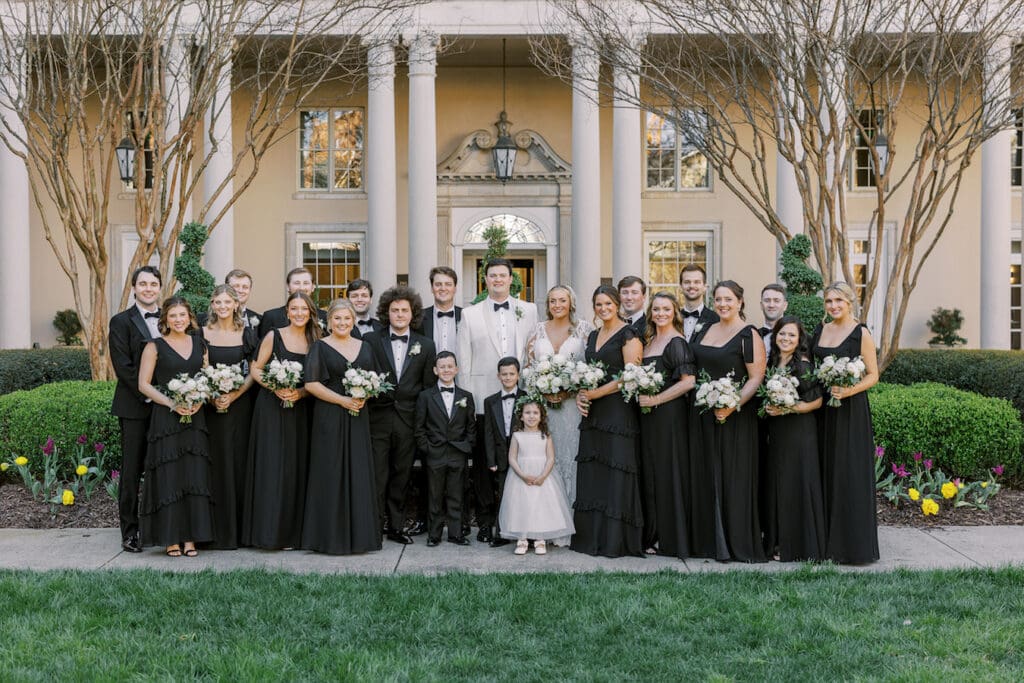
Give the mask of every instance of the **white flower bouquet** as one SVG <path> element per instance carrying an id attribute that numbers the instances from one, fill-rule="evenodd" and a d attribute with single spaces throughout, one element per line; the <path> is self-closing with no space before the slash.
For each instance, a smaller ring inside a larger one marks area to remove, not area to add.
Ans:
<path id="1" fill-rule="evenodd" d="M 285 389 L 295 389 L 302 383 L 303 375 L 303 364 L 297 361 L 281 360 L 274 358 L 264 368 L 262 374 L 262 382 L 269 390 L 274 391 Z M 286 400 L 282 402 L 282 408 L 292 408 L 295 403 Z"/>
<path id="2" fill-rule="evenodd" d="M 573 365 L 569 374 L 569 385 L 566 390 L 574 393 L 583 390 L 590 390 L 601 386 L 607 374 L 603 363 L 596 361 L 592 363 L 587 363 L 583 361 L 577 361 Z"/>
<path id="3" fill-rule="evenodd" d="M 758 410 L 758 414 L 763 418 L 766 414 L 766 409 L 769 405 L 784 410 L 790 409 L 800 401 L 798 390 L 799 378 L 792 375 L 788 366 L 781 366 L 769 369 L 764 382 L 758 387 L 757 395 L 762 398 L 762 403 Z"/>
<path id="4" fill-rule="evenodd" d="M 561 406 L 560 401 L 551 402 L 544 399 L 544 395 L 552 395 L 570 391 L 572 387 L 572 374 L 575 367 L 575 363 L 561 354 L 545 354 L 525 369 L 522 374 L 525 388 L 530 395 L 539 400 L 543 400 L 550 408 L 557 408 Z"/>
<path id="5" fill-rule="evenodd" d="M 718 408 L 734 408 L 738 413 L 741 408 L 740 386 L 734 379 L 734 372 L 730 371 L 726 376 L 712 380 L 706 371 L 702 371 L 695 395 L 695 405 L 701 408 L 701 413 Z M 724 424 L 724 420 L 718 420 L 718 424 Z"/>
<path id="6" fill-rule="evenodd" d="M 622 371 L 616 378 L 620 383 L 620 392 L 625 402 L 636 400 L 641 395 L 651 396 L 660 393 L 665 383 L 663 374 L 656 370 L 655 362 L 647 365 L 636 365 L 628 362 Z M 641 407 L 641 413 L 648 413 L 653 409 L 649 407 Z"/>
<path id="7" fill-rule="evenodd" d="M 349 397 L 357 399 L 364 399 L 373 398 L 392 390 L 395 386 L 385 379 L 386 375 L 369 370 L 354 367 L 350 367 L 345 373 L 343 379 L 343 385 Z M 348 412 L 353 416 L 357 416 L 360 412 L 352 410 Z"/>
<path id="8" fill-rule="evenodd" d="M 174 402 L 173 410 L 178 407 L 190 408 L 208 400 L 211 394 L 211 389 L 207 378 L 201 371 L 194 376 L 182 373 L 170 380 L 167 386 L 167 394 Z M 181 415 L 179 422 L 188 424 L 192 422 L 192 415 Z"/>
<path id="9" fill-rule="evenodd" d="M 211 388 L 210 399 L 216 399 L 238 389 L 245 383 L 245 375 L 240 364 L 227 365 L 219 362 L 214 366 L 209 365 L 203 368 L 202 372 L 206 377 Z M 227 409 L 218 408 L 217 413 L 226 413 Z"/>
<path id="10" fill-rule="evenodd" d="M 817 380 L 824 386 L 829 389 L 833 387 L 848 387 L 856 385 L 866 373 L 866 367 L 861 355 L 854 358 L 830 356 L 824 358 L 816 368 L 814 374 Z M 841 404 L 841 400 L 833 396 L 828 400 L 828 406 L 838 408 Z"/>

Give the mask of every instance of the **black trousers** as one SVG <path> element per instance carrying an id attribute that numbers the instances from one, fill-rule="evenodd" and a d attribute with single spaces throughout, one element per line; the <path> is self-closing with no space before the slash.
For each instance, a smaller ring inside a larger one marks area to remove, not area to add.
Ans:
<path id="1" fill-rule="evenodd" d="M 467 473 L 466 485 L 467 501 L 472 500 L 475 511 L 477 524 L 481 530 L 493 528 L 496 520 L 498 498 L 496 494 L 496 473 L 491 471 L 487 466 L 487 458 L 483 440 L 485 421 L 485 415 L 476 415 L 477 442 L 473 451 L 473 463 Z M 468 501 L 466 507 L 467 513 L 470 506 Z"/>
<path id="2" fill-rule="evenodd" d="M 498 524 L 497 511 L 500 510 L 500 505 L 503 498 L 504 489 L 508 473 L 508 469 L 498 469 L 496 472 L 492 473 L 496 484 L 495 520 L 494 527 L 494 538 L 500 538 L 500 525 Z"/>
<path id="3" fill-rule="evenodd" d="M 149 417 L 138 419 L 120 417 L 122 459 L 120 470 L 118 505 L 120 526 L 122 539 L 126 539 L 139 533 L 139 503 L 140 483 L 144 470 L 148 439 Z"/>
<path id="4" fill-rule="evenodd" d="M 463 503 L 463 483 L 466 466 L 465 456 L 448 455 L 441 457 L 428 455 L 427 462 L 429 501 L 428 534 L 430 538 L 440 539 L 445 525 L 447 523 L 449 540 L 462 536 Z"/>
<path id="5" fill-rule="evenodd" d="M 407 490 L 415 453 L 415 442 L 413 429 L 407 425 L 392 410 L 385 410 L 371 417 L 371 441 L 373 454 L 376 490 L 380 515 L 380 528 L 384 530 L 386 514 L 392 530 L 401 532 L 405 524 Z"/>

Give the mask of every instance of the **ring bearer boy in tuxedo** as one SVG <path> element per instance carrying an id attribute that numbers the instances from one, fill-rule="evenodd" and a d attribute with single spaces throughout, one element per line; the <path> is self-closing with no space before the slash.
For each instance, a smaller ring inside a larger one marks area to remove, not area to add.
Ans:
<path id="1" fill-rule="evenodd" d="M 159 312 L 158 303 L 162 282 L 160 271 L 152 266 L 142 266 L 133 272 L 131 281 L 135 303 L 125 310 L 113 316 L 109 323 L 108 345 L 110 360 L 117 379 L 111 412 L 120 421 L 122 457 L 118 502 L 122 547 L 125 551 L 137 553 L 142 551 L 139 529 L 139 490 L 146 452 L 151 403 L 138 389 L 139 366 L 143 350 L 148 342 L 160 336 L 158 328 Z"/>
<path id="2" fill-rule="evenodd" d="M 462 533 L 463 481 L 467 462 L 476 441 L 476 425 L 473 394 L 455 385 L 455 378 L 458 373 L 457 359 L 453 353 L 446 351 L 437 354 L 434 369 L 438 382 L 422 392 L 417 399 L 415 437 L 420 450 L 426 454 L 429 492 L 428 547 L 439 546 L 443 529 L 447 521 L 449 542 L 459 545 L 469 545 L 469 541 Z"/>
<path id="3" fill-rule="evenodd" d="M 388 320 L 388 326 L 380 331 L 365 334 L 363 340 L 371 349 L 378 369 L 387 372 L 387 379 L 396 388 L 370 402 L 370 428 L 381 530 L 388 539 L 403 544 L 413 544 L 413 539 L 403 531 L 406 517 L 406 496 L 416 448 L 414 435 L 416 403 L 421 392 L 436 382 L 434 373 L 435 347 L 432 339 L 412 331 L 411 326 L 418 325 L 422 314 L 421 296 L 409 287 L 400 285 L 386 290 L 380 297 L 377 313 L 379 320 Z"/>
<path id="4" fill-rule="evenodd" d="M 517 358 L 508 356 L 498 360 L 497 374 L 501 385 L 501 390 L 487 397 L 484 402 L 484 446 L 488 468 L 495 474 L 496 494 L 496 508 L 500 508 L 501 501 L 508 470 L 508 454 L 513 424 L 517 408 L 518 399 L 527 394 L 518 385 L 520 373 L 520 364 Z M 490 547 L 498 547 L 512 542 L 502 538 L 496 520 Z"/>

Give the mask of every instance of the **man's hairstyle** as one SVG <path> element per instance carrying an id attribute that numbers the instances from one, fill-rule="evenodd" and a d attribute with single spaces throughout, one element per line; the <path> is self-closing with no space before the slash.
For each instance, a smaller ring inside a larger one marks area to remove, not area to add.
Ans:
<path id="1" fill-rule="evenodd" d="M 349 282 L 346 288 L 346 295 L 351 292 L 362 289 L 367 289 L 371 297 L 373 296 L 373 291 L 372 284 L 366 279 L 358 278 Z"/>
<path id="2" fill-rule="evenodd" d="M 684 266 L 681 270 L 679 276 L 679 280 L 681 285 L 684 274 L 688 272 L 700 272 L 703 281 L 706 285 L 707 281 L 706 270 L 698 264 L 691 263 Z"/>
<path id="3" fill-rule="evenodd" d="M 253 281 L 252 275 L 241 269 L 232 269 L 225 277 L 224 284 L 229 284 L 229 281 L 233 279 L 248 279 L 251 285 Z"/>
<path id="4" fill-rule="evenodd" d="M 776 291 L 783 295 L 783 299 L 788 301 L 788 294 L 786 288 L 783 284 L 777 283 L 771 283 L 764 286 L 761 291 L 762 298 L 766 291 Z"/>
<path id="5" fill-rule="evenodd" d="M 490 269 L 494 267 L 503 266 L 507 268 L 510 276 L 512 274 L 513 268 L 511 260 L 504 258 L 493 258 L 488 260 L 485 266 L 484 271 L 485 276 L 489 273 Z"/>
<path id="6" fill-rule="evenodd" d="M 509 366 L 514 366 L 518 372 L 521 368 L 519 360 L 515 357 L 511 356 L 502 357 L 498 362 L 497 366 L 499 373 L 502 368 Z"/>
<path id="7" fill-rule="evenodd" d="M 386 326 L 389 322 L 389 310 L 392 303 L 405 300 L 409 303 L 412 313 L 410 328 L 419 329 L 422 325 L 423 311 L 422 300 L 419 294 L 413 289 L 405 285 L 397 285 L 386 290 L 380 295 L 377 311 L 377 319 Z"/>
<path id="8" fill-rule="evenodd" d="M 432 286 L 436 275 L 444 275 L 450 277 L 456 286 L 458 283 L 458 276 L 455 270 L 447 266 L 434 266 L 429 273 L 429 280 Z"/>
<path id="9" fill-rule="evenodd" d="M 456 355 L 451 351 L 446 350 L 438 353 L 435 358 L 435 367 L 437 363 L 446 358 L 451 358 L 457 362 Z"/>
<path id="10" fill-rule="evenodd" d="M 313 274 L 308 268 L 302 267 L 298 267 L 289 271 L 286 277 L 286 285 L 290 284 L 291 279 L 295 276 L 301 274 L 307 274 L 312 278 Z"/>
<path id="11" fill-rule="evenodd" d="M 138 267 L 132 274 L 131 281 L 132 288 L 136 285 L 139 275 L 143 273 L 147 273 L 154 276 L 162 286 L 162 277 L 158 268 L 150 265 Z"/>
<path id="12" fill-rule="evenodd" d="M 617 287 L 620 291 L 625 287 L 629 287 L 635 284 L 639 284 L 641 289 L 642 294 L 646 296 L 647 292 L 647 286 L 643 279 L 637 276 L 629 275 L 624 277 L 618 282 Z"/>

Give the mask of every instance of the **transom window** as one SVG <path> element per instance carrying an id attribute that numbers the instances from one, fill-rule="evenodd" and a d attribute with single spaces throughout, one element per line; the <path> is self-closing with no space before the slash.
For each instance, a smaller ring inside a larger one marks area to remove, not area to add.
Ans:
<path id="1" fill-rule="evenodd" d="M 649 190 L 678 191 L 682 190 L 705 189 L 710 188 L 710 167 L 707 159 L 699 150 L 697 144 L 707 127 L 706 113 L 683 109 L 674 121 L 650 112 L 646 113 L 645 138 L 646 177 L 644 186 Z"/>
<path id="2" fill-rule="evenodd" d="M 664 232 L 648 232 L 645 236 L 645 253 L 646 277 L 649 293 L 667 291 L 676 294 L 681 306 L 683 302 L 679 279 L 680 273 L 683 267 L 692 263 L 699 265 L 705 269 L 708 283 L 715 282 L 715 275 L 711 266 L 713 262 L 714 236 L 710 229 L 696 231 Z"/>
<path id="3" fill-rule="evenodd" d="M 313 238 L 300 238 L 301 265 L 312 272 L 315 285 L 314 297 L 319 308 L 327 308 L 332 300 L 345 296 L 349 282 L 362 276 L 362 240 L 335 238 L 339 236 L 319 235 Z"/>
<path id="4" fill-rule="evenodd" d="M 545 237 L 542 229 L 535 223 L 524 217 L 512 214 L 497 214 L 480 220 L 470 227 L 466 234 L 464 242 L 473 244 L 487 242 L 484 232 L 493 227 L 504 228 L 507 237 L 510 244 L 538 243 L 545 244 Z"/>
<path id="5" fill-rule="evenodd" d="M 855 142 L 852 169 L 852 184 L 854 188 L 876 188 L 876 174 L 872 154 L 872 148 L 878 131 L 883 122 L 883 110 L 859 110 L 857 115 L 861 128 L 855 132 Z"/>
<path id="6" fill-rule="evenodd" d="M 357 190 L 363 188 L 364 112 L 362 108 L 333 108 L 301 111 L 299 124 L 298 183 L 300 190 Z"/>

